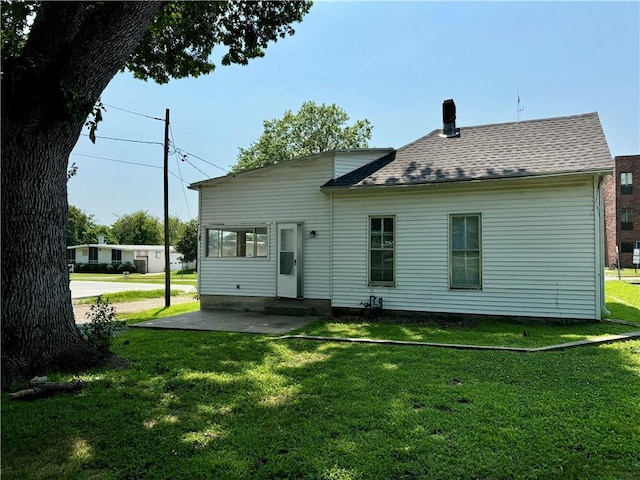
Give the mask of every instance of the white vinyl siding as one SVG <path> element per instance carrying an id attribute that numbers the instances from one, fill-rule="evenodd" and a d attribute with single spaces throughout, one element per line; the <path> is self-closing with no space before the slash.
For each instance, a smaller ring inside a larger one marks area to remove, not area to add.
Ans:
<path id="1" fill-rule="evenodd" d="M 335 192 L 333 202 L 333 289 L 332 306 L 357 308 L 372 295 L 383 297 L 385 309 L 419 311 L 576 318 L 600 318 L 596 280 L 597 259 L 595 238 L 594 185 L 592 177 L 575 178 L 489 182 L 472 185 L 445 185 L 412 189 L 357 192 Z M 482 290 L 449 289 L 449 220 L 451 215 L 465 215 L 471 212 L 481 212 L 482 236 Z M 369 286 L 367 268 L 367 223 L 371 212 L 381 215 L 396 215 L 396 276 L 394 289 Z"/>
<path id="2" fill-rule="evenodd" d="M 303 246 L 302 253 L 304 286 L 303 290 L 305 298 L 330 299 L 329 276 L 330 204 L 328 195 L 320 191 L 320 186 L 333 177 L 333 159 L 331 155 L 306 161 L 296 162 L 286 165 L 266 168 L 202 186 L 200 192 L 200 228 L 201 246 L 205 246 L 206 229 L 250 225 L 267 227 L 268 256 L 260 258 L 206 258 L 204 248 L 199 248 L 199 293 L 203 295 L 228 295 L 272 297 L 276 296 L 277 223 L 303 223 Z M 310 237 L 310 231 L 316 231 L 315 238 Z"/>
<path id="3" fill-rule="evenodd" d="M 338 178 L 390 153 L 392 150 L 379 149 L 381 150 L 376 150 L 350 153 L 344 152 L 339 152 L 335 153 L 333 178 Z"/>

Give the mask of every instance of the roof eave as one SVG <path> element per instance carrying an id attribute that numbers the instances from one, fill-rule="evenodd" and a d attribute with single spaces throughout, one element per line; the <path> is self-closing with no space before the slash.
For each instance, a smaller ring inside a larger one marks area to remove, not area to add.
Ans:
<path id="1" fill-rule="evenodd" d="M 392 188 L 423 187 L 442 185 L 446 185 L 472 183 L 474 184 L 488 182 L 531 179 L 546 178 L 564 176 L 593 175 L 602 174 L 604 175 L 613 173 L 613 167 L 609 168 L 603 168 L 557 172 L 550 172 L 527 175 L 512 176 L 506 177 L 483 178 L 460 180 L 451 180 L 427 182 L 422 182 L 395 184 L 388 185 L 384 184 L 357 185 L 339 186 L 321 186 L 320 189 L 326 191 L 336 191 L 359 190 L 381 188 L 387 189 Z"/>

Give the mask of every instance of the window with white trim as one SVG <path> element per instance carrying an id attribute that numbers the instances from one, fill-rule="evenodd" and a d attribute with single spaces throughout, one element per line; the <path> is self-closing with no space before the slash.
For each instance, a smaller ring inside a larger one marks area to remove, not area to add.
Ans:
<path id="1" fill-rule="evenodd" d="M 206 228 L 206 256 L 211 258 L 232 257 L 247 257 L 254 258 L 267 257 L 268 251 L 268 232 L 266 226 L 260 227 L 226 227 Z"/>
<path id="2" fill-rule="evenodd" d="M 481 214 L 473 214 L 457 215 L 450 215 L 450 250 L 449 255 L 450 263 L 450 288 L 457 288 L 480 289 L 482 285 L 481 240 Z"/>
<path id="3" fill-rule="evenodd" d="M 369 217 L 369 285 L 391 286 L 395 285 L 395 216 L 382 216 L 380 217 Z"/>

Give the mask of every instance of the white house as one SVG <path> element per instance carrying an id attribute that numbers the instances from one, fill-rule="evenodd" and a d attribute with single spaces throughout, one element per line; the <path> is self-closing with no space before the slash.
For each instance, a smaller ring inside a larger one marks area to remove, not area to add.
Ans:
<path id="1" fill-rule="evenodd" d="M 261 310 L 279 299 L 293 299 L 321 314 L 337 309 L 381 308 L 391 311 L 465 315 L 566 319 L 599 319 L 604 306 L 602 181 L 612 170 L 612 160 L 597 113 L 520 122 L 456 128 L 454 101 L 444 102 L 444 126 L 399 149 L 370 149 L 327 152 L 275 165 L 195 183 L 190 187 L 199 191 L 200 236 L 198 285 L 202 308 L 229 307 Z"/>
<path id="2" fill-rule="evenodd" d="M 135 265 L 137 273 L 160 273 L 165 271 L 164 245 L 115 245 L 103 243 L 68 246 L 67 259 L 69 264 L 119 264 L 130 263 Z M 184 267 L 180 260 L 181 255 L 174 247 L 170 247 L 170 271 L 180 270 Z"/>

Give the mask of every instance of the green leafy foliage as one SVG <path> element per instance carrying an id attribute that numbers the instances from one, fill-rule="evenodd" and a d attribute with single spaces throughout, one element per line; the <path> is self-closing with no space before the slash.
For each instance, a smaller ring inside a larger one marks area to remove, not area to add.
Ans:
<path id="1" fill-rule="evenodd" d="M 112 231 L 119 244 L 125 245 L 160 245 L 164 244 L 163 229 L 160 220 L 146 211 L 140 210 L 130 214 L 126 214 L 119 217 L 117 221 L 112 225 Z"/>
<path id="2" fill-rule="evenodd" d="M 98 242 L 98 236 L 104 237 L 106 243 L 111 244 L 118 244 L 117 240 L 109 226 L 95 224 L 94 215 L 81 210 L 77 207 L 69 204 L 68 209 L 67 238 L 67 246 L 87 244 L 94 244 Z"/>
<path id="3" fill-rule="evenodd" d="M 353 125 L 348 126 L 349 117 L 347 113 L 335 104 L 327 105 L 323 104 L 319 105 L 312 101 L 303 102 L 301 107 L 297 113 L 293 113 L 289 110 L 285 112 L 282 118 L 263 121 L 264 131 L 260 138 L 247 149 L 240 148 L 236 165 L 232 167 L 232 171 L 236 172 L 278 163 L 295 158 L 319 153 L 335 149 L 366 148 L 371 137 L 372 125 L 368 120 L 357 120 Z"/>
<path id="4" fill-rule="evenodd" d="M 279 2 L 258 1 L 254 2 L 168 2 L 157 14 L 126 66 L 137 79 L 152 79 L 158 83 L 166 83 L 172 78 L 194 77 L 211 72 L 216 68 L 210 57 L 216 45 L 224 46 L 226 52 L 222 54 L 220 62 L 224 65 L 237 64 L 246 65 L 251 58 L 264 56 L 264 50 L 270 42 L 295 33 L 291 23 L 300 22 L 311 6 L 311 2 L 284 1 Z"/>
<path id="5" fill-rule="evenodd" d="M 40 2 L 33 2 L 2 0 L 0 4 L 0 50 L 2 54 L 3 63 L 6 57 L 17 55 L 22 49 L 28 36 L 30 21 L 39 8 Z"/>
<path id="6" fill-rule="evenodd" d="M 180 218 L 176 216 L 170 215 L 168 220 L 169 232 L 169 245 L 175 245 L 182 233 L 185 227 L 185 223 Z"/>
<path id="7" fill-rule="evenodd" d="M 186 222 L 179 238 L 175 245 L 176 250 L 181 253 L 184 260 L 187 263 L 195 261 L 197 257 L 198 235 L 198 222 L 195 218 L 187 222 Z"/>
<path id="8" fill-rule="evenodd" d="M 95 144 L 96 140 L 96 133 L 98 126 L 99 122 L 103 121 L 103 112 L 105 108 L 101 100 L 99 100 L 94 106 L 92 111 L 86 121 L 84 125 L 88 128 L 90 141 Z"/>
<path id="9" fill-rule="evenodd" d="M 125 322 L 119 321 L 118 322 L 116 308 L 108 301 L 99 296 L 91 306 L 89 312 L 87 312 L 86 317 L 90 322 L 81 326 L 80 329 L 91 347 L 100 355 L 106 355 L 110 353 L 110 348 L 113 337 L 116 333 L 122 330 Z"/>

